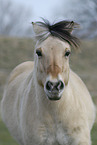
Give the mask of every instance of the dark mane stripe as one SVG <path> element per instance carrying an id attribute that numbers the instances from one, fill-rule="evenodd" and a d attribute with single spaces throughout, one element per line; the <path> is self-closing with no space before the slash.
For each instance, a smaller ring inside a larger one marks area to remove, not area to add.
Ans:
<path id="1" fill-rule="evenodd" d="M 79 39 L 72 35 L 71 33 L 76 27 L 77 29 L 79 25 L 76 23 L 72 21 L 61 21 L 52 25 L 50 23 L 48 20 L 42 18 L 44 22 L 36 22 L 39 26 L 44 27 L 47 31 L 47 33 L 48 31 L 50 35 L 58 38 L 69 43 L 71 46 L 78 48 L 80 43 Z"/>

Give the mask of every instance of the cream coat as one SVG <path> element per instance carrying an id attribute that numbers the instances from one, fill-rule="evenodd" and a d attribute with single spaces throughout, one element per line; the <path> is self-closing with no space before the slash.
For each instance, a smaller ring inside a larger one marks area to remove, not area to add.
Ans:
<path id="1" fill-rule="evenodd" d="M 41 64 L 46 65 L 51 62 L 49 61 L 52 57 L 49 60 L 49 56 L 47 55 L 48 61 L 45 60 L 42 64 L 42 60 L 38 60 L 38 59 L 35 53 L 35 62 L 25 62 L 16 67 L 11 74 L 8 81 L 5 89 L 3 98 L 1 104 L 1 111 L 3 120 L 8 128 L 12 136 L 17 140 L 20 145 L 91 145 L 91 141 L 90 132 L 94 122 L 95 116 L 95 108 L 90 95 L 86 87 L 82 81 L 69 67 L 67 57 L 64 61 L 65 67 L 69 69 L 64 68 L 60 75 L 66 84 L 61 99 L 57 101 L 50 101 L 46 96 L 44 89 L 44 84 L 48 76 L 45 70 L 44 74 Z M 68 44 L 64 44 L 60 40 L 50 37 L 42 43 L 36 46 L 36 49 L 41 47 L 41 48 L 45 47 L 44 54 L 50 54 L 50 49 L 52 45 L 46 48 L 51 41 L 54 49 L 57 55 L 57 48 L 61 44 L 63 48 L 58 52 L 59 56 L 61 55 L 61 51 L 62 49 L 66 50 L 67 48 L 70 49 Z M 65 74 L 68 79 L 63 79 L 65 78 Z M 54 48 L 56 42 L 57 46 Z M 57 63 L 57 65 L 62 65 Z M 56 61 L 58 60 L 57 57 Z"/>

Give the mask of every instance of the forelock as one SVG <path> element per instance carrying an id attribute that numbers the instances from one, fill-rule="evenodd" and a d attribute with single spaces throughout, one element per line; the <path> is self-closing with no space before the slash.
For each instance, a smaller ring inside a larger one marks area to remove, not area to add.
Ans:
<path id="1" fill-rule="evenodd" d="M 36 22 L 37 26 L 38 25 L 42 28 L 44 29 L 42 30 L 45 30 L 40 33 L 36 35 L 37 40 L 40 42 L 44 41 L 46 39 L 50 36 L 56 37 L 62 40 L 63 41 L 67 42 L 72 46 L 76 48 L 78 48 L 80 43 L 79 39 L 71 34 L 71 33 L 74 29 L 78 28 L 78 24 L 72 21 L 61 21 L 57 23 L 55 23 L 51 25 L 49 21 L 45 19 L 43 19 L 43 22 Z"/>

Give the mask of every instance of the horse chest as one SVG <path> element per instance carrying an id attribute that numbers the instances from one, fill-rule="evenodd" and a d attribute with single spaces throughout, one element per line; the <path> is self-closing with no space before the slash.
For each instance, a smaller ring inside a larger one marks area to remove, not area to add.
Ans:
<path id="1" fill-rule="evenodd" d="M 71 145 L 71 139 L 67 132 L 67 129 L 63 128 L 62 125 L 63 124 L 58 123 L 60 124 L 58 124 L 47 126 L 44 125 L 40 127 L 39 131 L 40 139 L 43 144 L 43 145 L 47 144 L 45 145 L 68 145 L 66 144 Z"/>

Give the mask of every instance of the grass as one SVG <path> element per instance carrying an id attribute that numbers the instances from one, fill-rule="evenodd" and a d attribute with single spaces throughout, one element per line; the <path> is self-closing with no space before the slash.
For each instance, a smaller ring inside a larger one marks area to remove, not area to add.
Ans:
<path id="1" fill-rule="evenodd" d="M 22 61 L 33 60 L 34 42 L 30 39 L 20 38 L 22 39 L 14 38 L 8 38 L 0 37 L 0 96 L 2 97 L 3 90 L 7 77 L 13 68 L 20 63 L 24 62 Z M 82 41 L 81 48 L 82 46 L 82 48 L 81 52 L 76 52 L 72 50 L 70 61 L 70 67 L 82 78 L 89 90 L 91 94 L 96 105 L 97 105 L 97 49 L 95 48 L 97 45 L 97 41 L 95 40 L 91 40 L 93 41 Z M 15 141 L 10 135 L 7 129 L 1 120 L 1 117 L 0 119 L 0 145 L 18 145 Z M 97 145 L 97 118 L 96 121 L 92 130 L 92 134 L 91 132 L 92 138 L 92 145 Z"/>
<path id="2" fill-rule="evenodd" d="M 97 122 L 96 122 L 93 127 L 91 134 L 92 138 L 92 145 L 97 145 Z"/>

